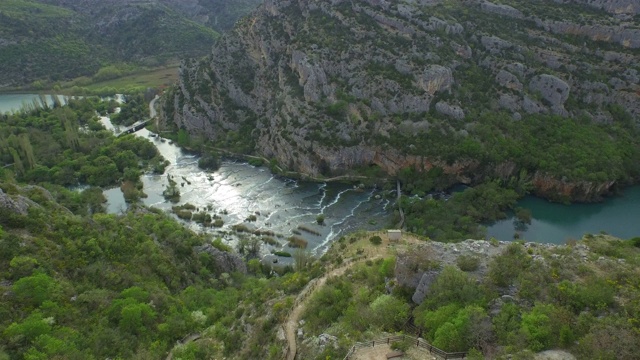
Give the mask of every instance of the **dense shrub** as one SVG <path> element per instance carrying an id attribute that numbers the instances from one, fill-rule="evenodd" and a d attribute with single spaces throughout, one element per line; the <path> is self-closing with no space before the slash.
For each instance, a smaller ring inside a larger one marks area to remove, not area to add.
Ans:
<path id="1" fill-rule="evenodd" d="M 480 260 L 478 257 L 470 255 L 461 255 L 456 259 L 456 263 L 460 269 L 461 270 L 467 272 L 472 272 L 478 269 L 478 268 L 480 264 Z"/>
<path id="2" fill-rule="evenodd" d="M 382 238 L 379 236 L 376 235 L 369 238 L 370 243 L 374 245 L 380 245 L 382 242 Z"/>

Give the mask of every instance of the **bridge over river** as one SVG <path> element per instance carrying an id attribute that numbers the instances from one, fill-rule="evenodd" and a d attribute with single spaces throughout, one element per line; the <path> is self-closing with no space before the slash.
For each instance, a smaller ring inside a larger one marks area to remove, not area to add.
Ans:
<path id="1" fill-rule="evenodd" d="M 159 97 L 157 94 L 149 104 L 150 118 L 143 120 L 141 120 L 126 128 L 121 132 L 117 134 L 118 137 L 133 133 L 142 129 L 151 121 L 157 121 L 156 117 L 157 113 L 155 109 L 155 104 Z"/>
<path id="2" fill-rule="evenodd" d="M 152 119 L 148 119 L 144 120 L 141 120 L 135 123 L 129 127 L 125 128 L 122 132 L 118 133 L 118 137 L 133 133 L 144 128 L 151 120 Z"/>

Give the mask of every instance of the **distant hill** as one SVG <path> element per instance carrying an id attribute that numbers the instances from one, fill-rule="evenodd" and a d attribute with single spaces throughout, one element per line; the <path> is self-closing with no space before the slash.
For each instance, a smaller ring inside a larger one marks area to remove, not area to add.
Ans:
<path id="1" fill-rule="evenodd" d="M 157 7 L 164 6 L 193 21 L 211 28 L 218 32 L 225 31 L 231 29 L 237 20 L 251 11 L 256 8 L 258 4 L 262 3 L 262 0 L 113 0 L 109 1 L 93 0 L 36 0 L 39 2 L 52 5 L 59 6 L 92 16 L 101 16 L 101 13 L 108 9 L 121 8 L 137 5 L 144 5 Z"/>
<path id="2" fill-rule="evenodd" d="M 241 16 L 249 12 L 257 1 L 253 0 L 241 1 L 237 4 L 230 1 L 208 1 L 204 7 L 197 1 L 164 0 L 160 1 L 119 0 L 112 1 L 78 0 L 3 0 L 0 5 L 0 88 L 29 84 L 35 81 L 51 83 L 80 76 L 94 75 L 100 68 L 113 64 L 125 63 L 137 65 L 153 66 L 162 64 L 171 59 L 201 56 L 208 53 L 218 35 L 217 30 L 226 30 Z"/>

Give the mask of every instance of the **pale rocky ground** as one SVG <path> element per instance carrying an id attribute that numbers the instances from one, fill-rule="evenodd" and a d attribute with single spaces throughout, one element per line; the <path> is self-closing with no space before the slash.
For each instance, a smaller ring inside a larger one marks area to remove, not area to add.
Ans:
<path id="1" fill-rule="evenodd" d="M 363 348 L 356 351 L 350 359 L 355 360 L 387 360 L 386 355 L 393 351 L 389 345 L 383 344 L 375 347 Z M 576 360 L 576 357 L 566 351 L 558 350 L 546 350 L 535 355 L 535 360 Z M 413 347 L 408 350 L 403 357 L 396 359 L 405 360 L 437 360 L 437 358 L 420 349 Z"/>
<path id="2" fill-rule="evenodd" d="M 538 353 L 535 358 L 537 360 L 576 360 L 576 357 L 569 353 L 565 351 L 561 350 L 549 350 Z"/>
<path id="3" fill-rule="evenodd" d="M 389 345 L 384 344 L 375 347 L 367 348 L 362 348 L 355 352 L 351 359 L 356 360 L 387 360 L 386 355 L 393 351 Z M 414 347 L 409 349 L 408 349 L 404 356 L 400 358 L 395 358 L 401 360 L 438 360 L 434 357 L 429 354 L 429 353 Z"/>

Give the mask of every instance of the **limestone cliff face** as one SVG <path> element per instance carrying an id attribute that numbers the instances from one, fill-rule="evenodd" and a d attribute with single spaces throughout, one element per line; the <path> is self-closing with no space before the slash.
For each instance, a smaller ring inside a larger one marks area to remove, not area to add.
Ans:
<path id="1" fill-rule="evenodd" d="M 640 14 L 640 3 L 634 0 L 562 0 L 558 2 L 568 3 L 575 2 L 573 3 L 584 4 L 595 8 L 604 10 L 612 14 L 621 15 L 633 15 Z"/>
<path id="2" fill-rule="evenodd" d="M 554 6 L 536 3 L 545 10 L 532 14 L 530 2 L 515 0 L 503 5 L 482 1 L 468 1 L 452 6 L 443 6 L 440 1 L 331 0 L 266 0 L 260 8 L 217 42 L 208 58 L 200 61 L 191 60 L 183 62 L 178 85 L 164 98 L 163 121 L 188 130 L 191 134 L 202 134 L 221 146 L 243 149 L 275 160 L 284 168 L 312 175 L 341 175 L 355 168 L 376 165 L 390 175 L 407 166 L 426 171 L 437 165 L 460 182 L 473 183 L 487 177 L 509 178 L 520 170 L 518 165 L 489 163 L 475 160 L 471 154 L 453 159 L 430 148 L 429 138 L 441 133 L 461 141 L 474 135 L 474 114 L 485 111 L 507 113 L 516 121 L 529 114 L 551 114 L 567 118 L 585 116 L 602 123 L 613 121 L 607 107 L 613 104 L 622 106 L 634 117 L 640 116 L 640 89 L 635 48 L 640 37 L 629 23 L 613 16 L 589 25 L 542 17 Z M 575 184 L 551 179 L 542 172 L 530 176 L 538 192 L 556 198 L 585 191 L 590 194 L 576 198 L 592 199 L 610 190 L 613 182 Z M 567 1 L 563 6 L 584 9 L 595 2 Z M 588 40 L 608 46 L 606 51 L 584 45 Z M 573 42 L 565 42 L 567 33 L 575 37 Z"/>

